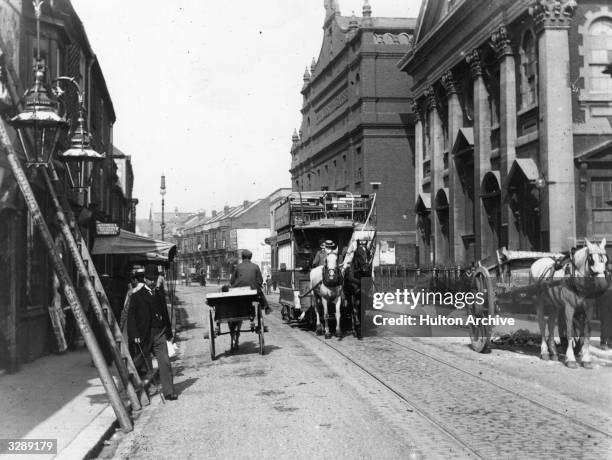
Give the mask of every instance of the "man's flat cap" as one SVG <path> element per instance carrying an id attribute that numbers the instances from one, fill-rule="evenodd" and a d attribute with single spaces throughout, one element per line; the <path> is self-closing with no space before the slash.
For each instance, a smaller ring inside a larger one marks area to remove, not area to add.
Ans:
<path id="1" fill-rule="evenodd" d="M 252 252 L 250 250 L 246 249 L 242 251 L 242 258 L 251 258 L 252 256 Z"/>

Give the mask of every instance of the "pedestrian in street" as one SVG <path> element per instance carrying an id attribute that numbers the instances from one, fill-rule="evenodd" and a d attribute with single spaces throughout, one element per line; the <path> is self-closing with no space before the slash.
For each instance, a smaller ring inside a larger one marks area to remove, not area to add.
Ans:
<path id="1" fill-rule="evenodd" d="M 271 285 L 271 278 L 269 274 L 266 276 L 265 285 L 266 289 L 265 290 L 267 295 L 271 294 L 270 293 Z"/>
<path id="2" fill-rule="evenodd" d="M 166 400 L 176 400 L 178 397 L 175 392 L 174 388 L 172 370 L 168 354 L 166 341 L 172 339 L 171 326 L 163 290 L 155 288 L 159 278 L 158 266 L 150 264 L 145 267 L 144 278 L 144 286 L 136 292 L 131 295 L 131 303 L 128 314 L 128 336 L 130 344 L 136 349 L 138 358 L 135 363 L 138 367 L 144 365 L 149 372 L 148 379 L 154 377 L 150 375 L 151 363 L 151 352 L 155 355 L 158 363 L 159 373 L 163 394 Z"/>

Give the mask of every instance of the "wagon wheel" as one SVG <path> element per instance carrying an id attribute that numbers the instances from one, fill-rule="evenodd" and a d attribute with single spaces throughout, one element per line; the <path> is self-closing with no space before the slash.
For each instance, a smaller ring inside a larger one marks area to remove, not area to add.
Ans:
<path id="1" fill-rule="evenodd" d="M 475 291 L 484 293 L 484 304 L 478 305 L 475 303 L 468 306 L 468 312 L 474 319 L 484 317 L 494 312 L 495 294 L 493 290 L 490 274 L 486 268 L 482 267 L 478 267 L 474 273 L 472 281 L 472 287 Z M 476 352 L 481 353 L 487 351 L 490 342 L 491 334 L 491 327 L 482 325 L 470 325 L 470 332 L 471 346 Z"/>
<path id="2" fill-rule="evenodd" d="M 263 319 L 261 306 L 260 305 L 257 307 L 258 325 L 259 347 L 259 352 L 262 356 L 264 353 L 264 345 L 265 347 L 264 338 L 264 319 Z"/>
<path id="3" fill-rule="evenodd" d="M 211 309 L 209 309 L 209 344 L 211 360 L 215 360 L 215 331 L 213 318 L 213 314 Z"/>

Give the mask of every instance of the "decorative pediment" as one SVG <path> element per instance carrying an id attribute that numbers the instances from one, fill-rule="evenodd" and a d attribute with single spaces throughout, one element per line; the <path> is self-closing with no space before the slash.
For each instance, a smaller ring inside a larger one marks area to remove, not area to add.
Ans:
<path id="1" fill-rule="evenodd" d="M 578 163 L 585 163 L 594 162 L 598 163 L 603 162 L 612 162 L 612 139 L 610 139 L 589 148 L 583 152 L 576 155 L 575 160 Z"/>
<path id="2" fill-rule="evenodd" d="M 456 155 L 460 154 L 466 150 L 473 149 L 474 141 L 473 128 L 459 128 L 455 137 L 452 150 L 452 155 Z"/>
<path id="3" fill-rule="evenodd" d="M 432 30 L 447 17 L 450 12 L 462 1 L 458 0 L 423 0 L 417 22 L 415 37 L 415 43 L 419 42 Z"/>

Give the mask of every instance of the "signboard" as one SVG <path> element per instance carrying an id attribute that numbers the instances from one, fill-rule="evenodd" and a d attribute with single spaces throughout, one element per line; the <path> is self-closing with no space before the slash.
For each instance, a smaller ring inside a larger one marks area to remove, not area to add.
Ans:
<path id="1" fill-rule="evenodd" d="M 230 249 L 237 249 L 238 247 L 238 241 L 237 230 L 235 229 L 231 229 L 230 232 L 230 238 L 229 245 Z"/>
<path id="2" fill-rule="evenodd" d="M 281 229 L 290 225 L 290 205 L 289 200 L 283 204 L 277 208 L 276 208 L 274 216 L 274 226 L 277 231 Z"/>
<path id="3" fill-rule="evenodd" d="M 96 224 L 96 234 L 99 236 L 115 236 L 119 235 L 120 231 L 118 224 L 114 223 L 105 223 L 97 221 Z"/>

